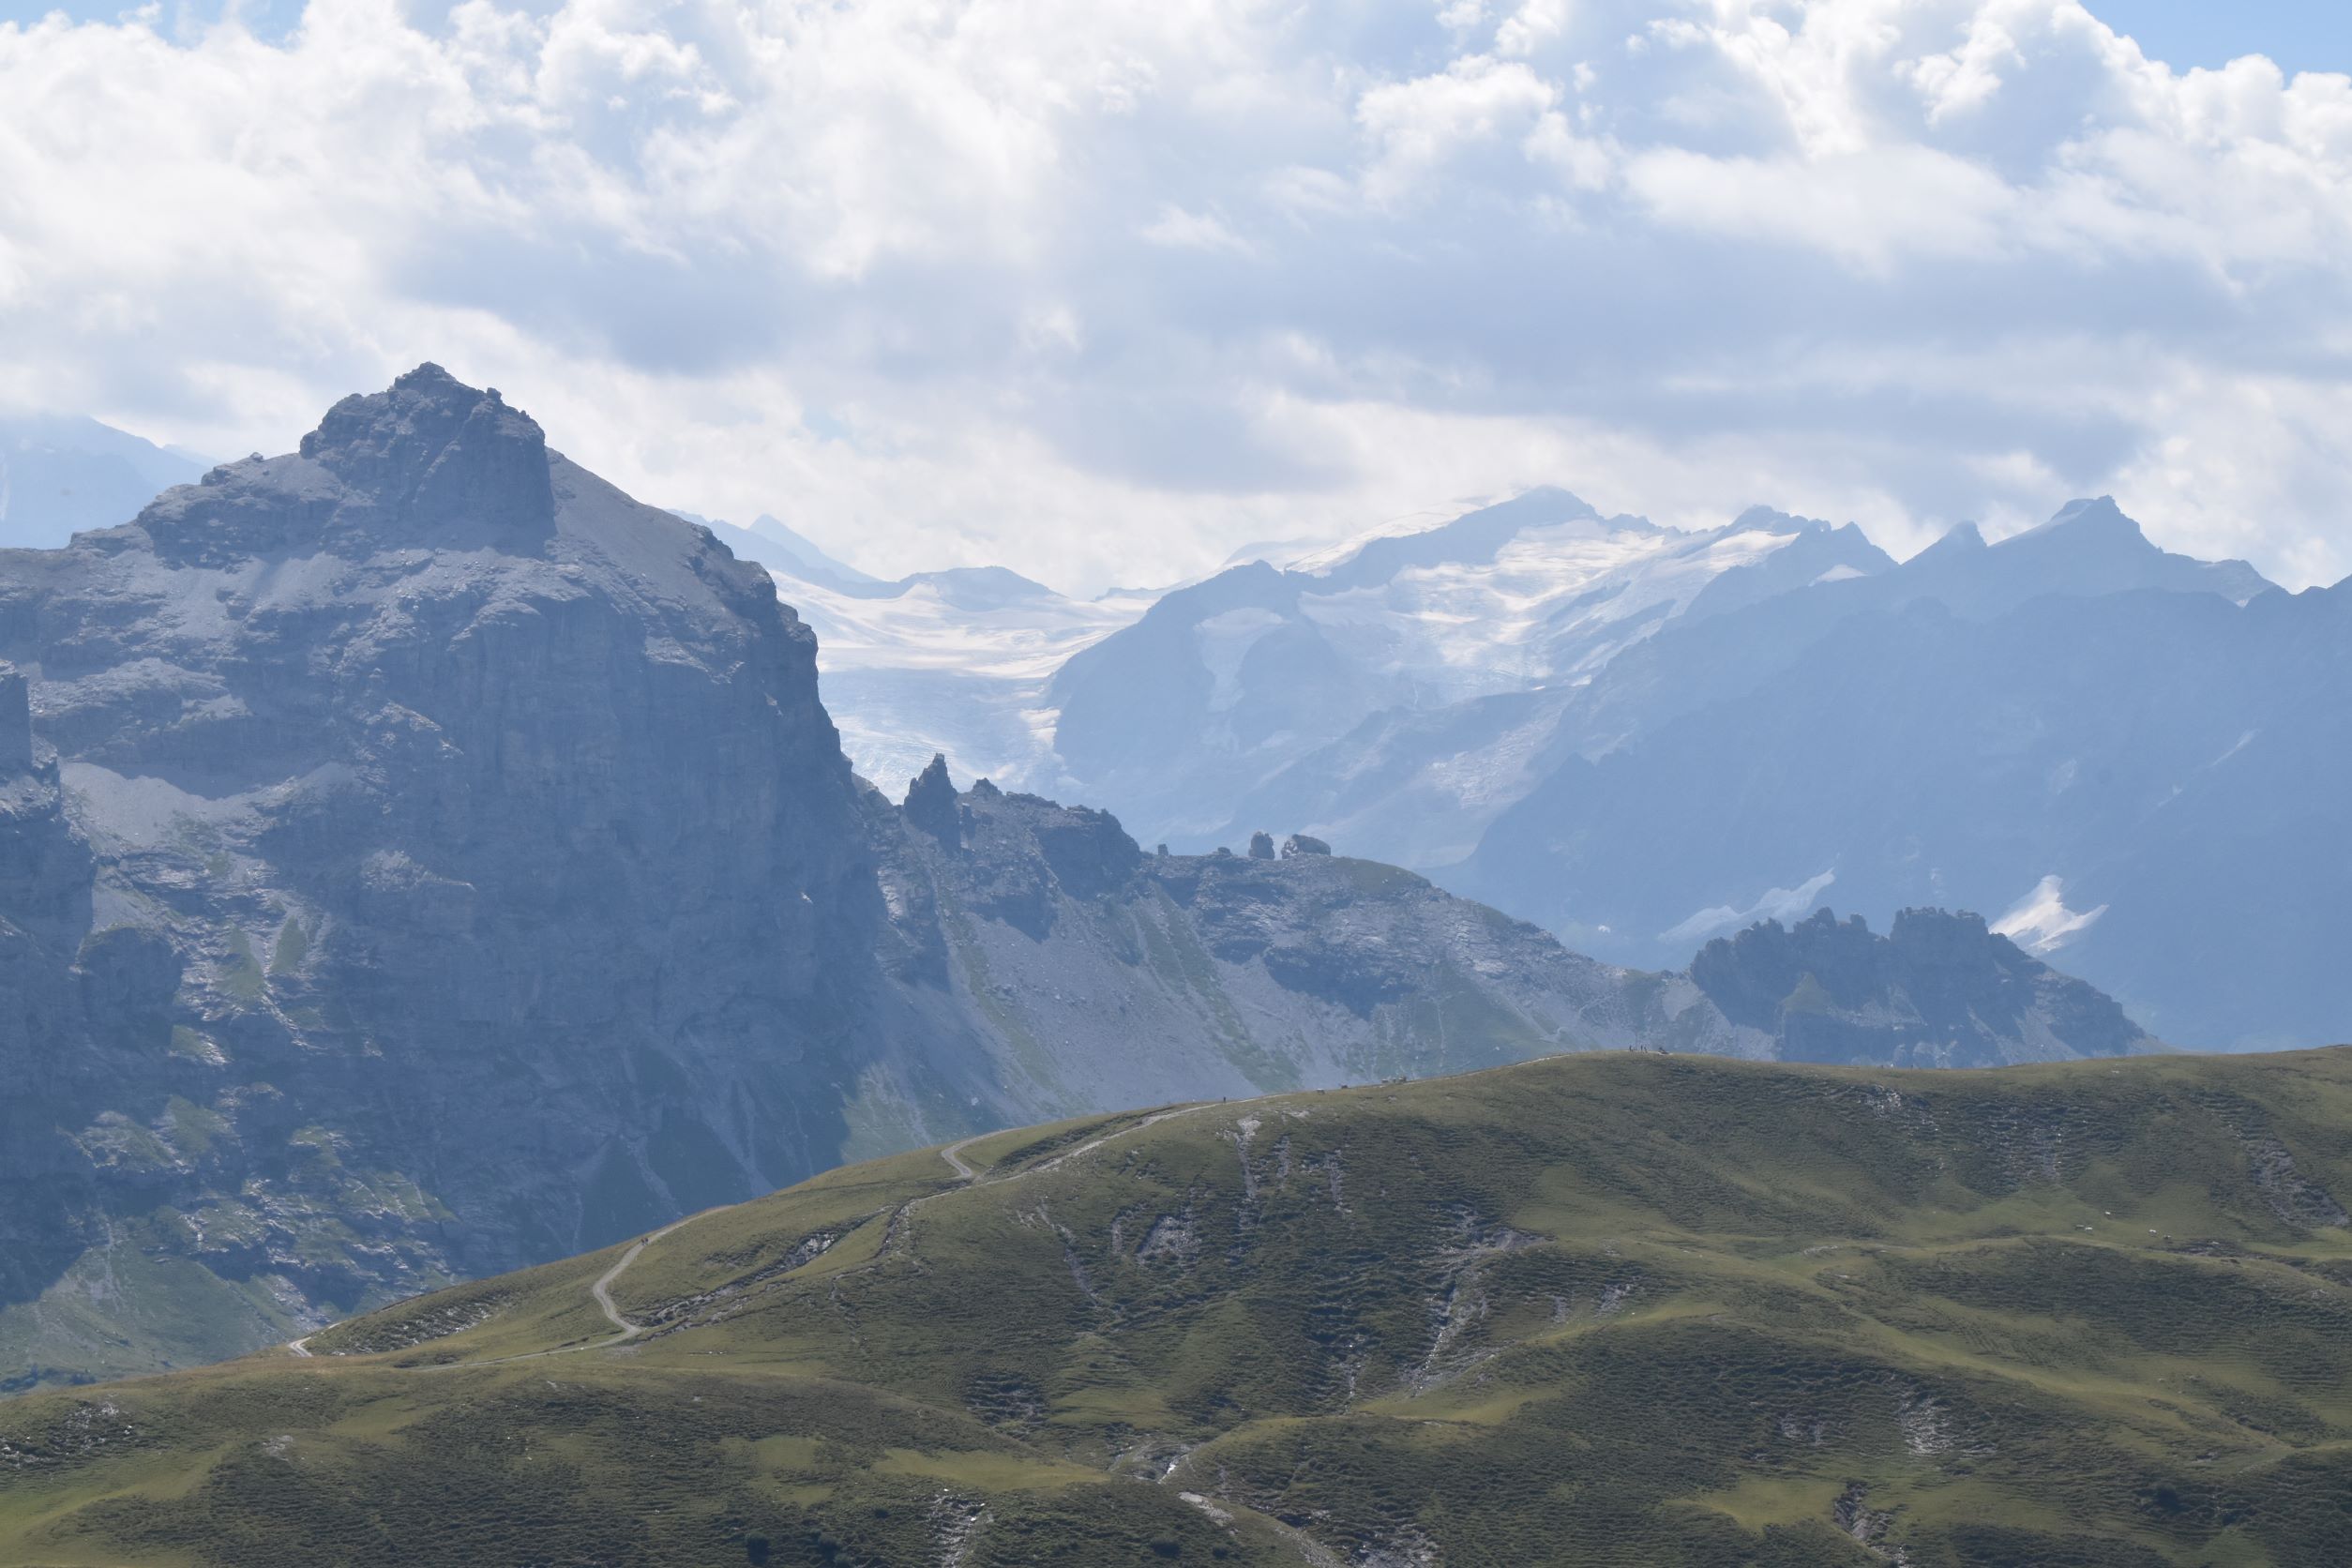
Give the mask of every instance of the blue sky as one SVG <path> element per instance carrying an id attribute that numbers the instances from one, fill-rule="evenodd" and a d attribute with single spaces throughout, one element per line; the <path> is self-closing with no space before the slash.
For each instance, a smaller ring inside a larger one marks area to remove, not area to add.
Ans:
<path id="1" fill-rule="evenodd" d="M 1548 482 L 1667 523 L 1712 524 L 1756 502 L 1862 525 L 1900 554 L 1965 519 L 2006 534 L 2084 494 L 2112 492 L 2170 548 L 2246 559 L 2298 586 L 2351 574 L 2352 79 L 2290 74 L 2346 63 L 2344 13 L 2311 6 L 2109 0 L 2092 12 L 2180 66 L 2238 64 L 2191 76 L 2148 62 L 2072 0 L 1198 0 L 1180 7 L 1080 1 L 573 0 L 524 9 L 483 0 L 424 17 L 389 0 L 316 0 L 299 34 L 159 10 L 150 26 L 0 29 L 0 405 L 78 413 L 212 453 L 289 449 L 332 399 L 430 358 L 534 411 L 560 445 L 647 499 L 729 519 L 771 512 L 869 571 L 991 563 L 1076 589 L 1189 576 L 1249 540 L 1324 536 Z"/>
<path id="2" fill-rule="evenodd" d="M 2352 72 L 2352 6 L 2338 0 L 2091 0 L 2090 10 L 2119 31 L 2133 37 L 2150 54 L 2177 67 L 2217 67 L 2246 53 L 2265 53 L 2289 72 L 2303 70 Z"/>

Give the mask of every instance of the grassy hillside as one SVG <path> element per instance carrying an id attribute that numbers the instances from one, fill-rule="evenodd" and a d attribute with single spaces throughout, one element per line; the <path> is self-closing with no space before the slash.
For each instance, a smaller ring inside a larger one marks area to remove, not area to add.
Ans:
<path id="1" fill-rule="evenodd" d="M 653 1241 L 409 1302 L 314 1336 L 309 1350 L 0 1405 L 0 1564 L 1027 1564 L 1031 1563 L 2341 1565 L 2352 1547 L 2352 1049 L 2248 1059 L 2155 1058 L 1938 1076 L 1631 1055 L 1568 1057 L 1447 1080 L 1215 1104 L 1017 1132 L 844 1169 L 753 1203 L 701 1214 Z"/>

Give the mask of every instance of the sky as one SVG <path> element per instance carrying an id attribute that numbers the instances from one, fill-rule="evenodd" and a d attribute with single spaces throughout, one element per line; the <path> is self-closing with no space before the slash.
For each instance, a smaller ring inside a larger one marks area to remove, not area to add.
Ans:
<path id="1" fill-rule="evenodd" d="M 1711 526 L 1756 502 L 1862 526 L 1901 555 L 1965 519 L 2013 533 L 2082 494 L 2112 493 L 2169 549 L 2243 558 L 2298 588 L 2352 575 L 2352 8 L 2169 0 L 248 0 L 242 5 L 30 7 L 0 0 L 0 408 L 76 413 L 219 456 L 289 449 L 330 401 L 429 358 L 534 412 L 559 447 L 649 501 L 737 520 L 768 511 L 867 571 L 999 563 L 1071 591 L 1178 580 L 1255 540 L 1326 538 L 1547 482 L 1663 522 Z"/>

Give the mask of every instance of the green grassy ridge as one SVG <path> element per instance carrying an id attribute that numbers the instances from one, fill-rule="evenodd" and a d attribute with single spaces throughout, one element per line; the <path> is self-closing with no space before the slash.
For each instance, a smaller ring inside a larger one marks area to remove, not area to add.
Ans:
<path id="1" fill-rule="evenodd" d="M 418 1299 L 314 1336 L 315 1360 L 279 1357 L 0 1404 L 0 1564 L 121 1563 L 1306 1562 L 1861 1564 L 2338 1564 L 2352 1560 L 2352 1229 L 2333 1223 L 2352 1187 L 2352 1048 L 2254 1058 L 2167 1057 L 1952 1074 L 1792 1067 L 1640 1055 L 1568 1057 L 1441 1080 L 1182 1108 L 991 1135 L 960 1147 L 981 1179 L 963 1184 L 935 1151 L 890 1157 L 693 1219 L 647 1246 L 611 1286 L 615 1303 L 648 1332 L 621 1346 L 586 1291 L 625 1248 Z"/>

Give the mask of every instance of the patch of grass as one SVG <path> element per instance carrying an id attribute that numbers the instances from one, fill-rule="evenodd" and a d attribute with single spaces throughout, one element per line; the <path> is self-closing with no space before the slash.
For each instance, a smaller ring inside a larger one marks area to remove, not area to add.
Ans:
<path id="1" fill-rule="evenodd" d="M 241 927 L 230 927 L 224 940 L 225 956 L 219 973 L 219 988 L 231 996 L 247 1003 L 258 1002 L 265 991 L 265 980 L 249 935 Z"/>
<path id="2" fill-rule="evenodd" d="M 293 975 L 299 971 L 309 952 L 309 939 L 300 920 L 290 916 L 277 936 L 268 968 L 268 974 L 274 978 Z"/>

